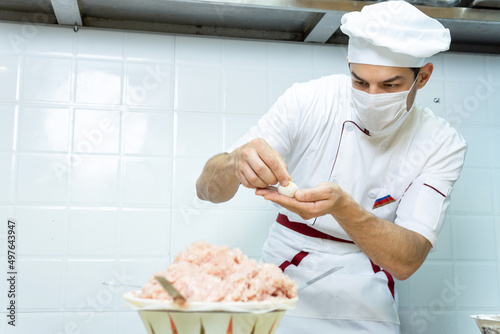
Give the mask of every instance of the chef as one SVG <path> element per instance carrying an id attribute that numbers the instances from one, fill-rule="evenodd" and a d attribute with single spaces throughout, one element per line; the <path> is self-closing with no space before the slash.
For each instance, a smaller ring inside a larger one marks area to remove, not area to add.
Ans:
<path id="1" fill-rule="evenodd" d="M 359 12 L 348 13 L 343 16 L 341 30 L 349 36 L 347 64 L 351 75 L 333 75 L 294 85 L 285 92 L 251 130 L 227 152 L 215 156 L 208 161 L 197 182 L 197 190 L 199 198 L 217 203 L 232 199 L 240 185 L 255 189 L 257 194 L 282 206 L 276 221 L 272 226 L 263 250 L 263 261 L 275 263 L 300 285 L 331 268 L 342 266 L 341 270 L 309 286 L 299 293 L 299 300 L 294 310 L 288 311 L 278 329 L 278 333 L 400 333 L 397 294 L 393 281 L 407 279 L 419 268 L 432 248 L 442 227 L 452 188 L 460 173 L 465 158 L 466 144 L 460 135 L 444 120 L 434 115 L 432 111 L 415 103 L 416 91 L 425 86 L 433 71 L 433 63 L 425 63 L 425 58 L 449 49 L 450 33 L 441 24 L 404 1 L 389 1 L 366 6 Z M 300 188 L 291 198 L 281 194 L 268 185 L 287 186 L 291 180 Z"/>

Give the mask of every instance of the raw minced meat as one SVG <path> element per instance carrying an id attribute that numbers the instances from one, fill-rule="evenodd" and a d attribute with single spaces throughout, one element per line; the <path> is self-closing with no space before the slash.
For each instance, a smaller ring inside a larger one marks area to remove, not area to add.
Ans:
<path id="1" fill-rule="evenodd" d="M 179 253 L 176 257 L 173 264 L 165 272 L 161 271 L 155 274 L 164 276 L 185 296 L 188 301 L 211 302 L 258 301 L 286 299 L 297 297 L 297 285 L 274 264 L 258 263 L 244 255 L 239 249 L 231 249 L 227 246 L 215 246 L 199 240 Z M 166 300 L 172 300 L 153 276 L 143 287 L 141 292 L 136 295 L 143 298 Z"/>

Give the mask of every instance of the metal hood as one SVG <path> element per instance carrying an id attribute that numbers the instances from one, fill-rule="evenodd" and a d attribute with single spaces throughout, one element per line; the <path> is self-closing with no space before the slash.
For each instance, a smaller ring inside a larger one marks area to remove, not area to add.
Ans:
<path id="1" fill-rule="evenodd" d="M 69 25 L 76 27 L 92 27 L 213 36 L 222 36 L 251 39 L 261 39 L 291 41 L 310 43 L 347 44 L 347 38 L 339 29 L 341 16 L 346 12 L 359 10 L 364 6 L 375 2 L 366 1 L 318 0 L 133 0 L 4 0 L 0 4 L 0 20 L 49 24 Z M 450 29 L 452 37 L 451 51 L 500 54 L 500 0 L 451 0 L 459 3 L 451 3 L 446 0 L 416 0 L 417 7 L 428 15 L 437 19 L 446 27 Z"/>

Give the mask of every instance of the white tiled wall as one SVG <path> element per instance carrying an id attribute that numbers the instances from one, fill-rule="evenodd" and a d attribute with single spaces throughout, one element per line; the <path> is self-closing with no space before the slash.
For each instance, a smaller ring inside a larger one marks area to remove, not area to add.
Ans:
<path id="1" fill-rule="evenodd" d="M 344 47 L 108 31 L 82 29 L 76 34 L 72 29 L 0 23 L 0 219 L 1 255 L 5 259 L 7 217 L 17 219 L 18 314 L 17 327 L 6 326 L 5 299 L 2 295 L 0 333 L 144 333 L 138 316 L 124 307 L 121 295 L 126 289 L 101 285 L 104 280 L 126 281 L 133 284 L 143 284 L 152 273 L 167 266 L 178 251 L 194 240 L 201 239 L 240 248 L 250 256 L 258 258 L 269 226 L 275 218 L 275 208 L 245 188 L 229 203 L 216 205 L 200 201 L 195 195 L 194 183 L 207 158 L 226 149 L 261 116 L 281 93 L 293 83 L 333 73 L 347 73 Z M 500 98 L 500 56 L 447 54 L 432 59 L 436 67 L 433 79 L 419 94 L 419 100 L 455 124 L 470 144 L 467 162 L 454 194 L 447 221 L 436 248 L 426 263 L 411 279 L 398 283 L 404 333 L 478 333 L 470 314 L 500 312 L 499 276 L 500 204 Z M 0 289 L 4 295 L 7 280 L 1 279 Z"/>

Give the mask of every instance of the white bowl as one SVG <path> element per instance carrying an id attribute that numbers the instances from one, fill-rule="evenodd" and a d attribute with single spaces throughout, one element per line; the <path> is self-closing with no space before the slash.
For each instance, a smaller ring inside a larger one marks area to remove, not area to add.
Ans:
<path id="1" fill-rule="evenodd" d="M 159 333 L 166 334 L 176 333 L 180 334 L 215 333 L 256 334 L 263 334 L 274 333 L 287 309 L 292 309 L 298 298 L 276 301 L 248 302 L 189 302 L 184 306 L 180 306 L 170 301 L 137 298 L 137 292 L 129 292 L 123 295 L 131 307 L 137 310 L 149 334 Z"/>
<path id="2" fill-rule="evenodd" d="M 500 315 L 472 315 L 471 317 L 475 319 L 476 323 L 483 334 L 500 334 Z"/>

